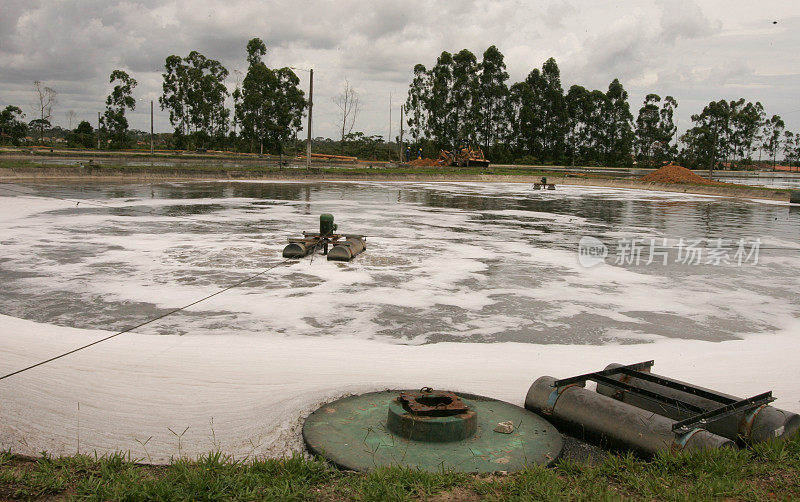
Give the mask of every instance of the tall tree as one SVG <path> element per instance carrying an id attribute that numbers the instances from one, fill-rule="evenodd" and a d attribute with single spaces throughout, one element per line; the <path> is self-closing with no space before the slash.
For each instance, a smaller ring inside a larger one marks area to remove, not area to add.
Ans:
<path id="1" fill-rule="evenodd" d="M 453 136 L 457 128 L 452 106 L 453 100 L 452 96 L 453 86 L 453 68 L 454 64 L 453 57 L 449 52 L 443 51 L 429 74 L 430 81 L 427 107 L 428 111 L 429 136 L 437 148 L 446 148 L 456 140 Z"/>
<path id="2" fill-rule="evenodd" d="M 36 124 L 39 130 L 39 142 L 41 143 L 44 133 L 45 127 L 49 127 L 52 115 L 52 111 L 57 102 L 57 92 L 50 87 L 44 86 L 42 82 L 37 80 L 33 84 L 35 96 L 35 106 L 38 117 Z"/>
<path id="3" fill-rule="evenodd" d="M 135 110 L 136 101 L 132 95 L 133 89 L 137 86 L 137 81 L 128 75 L 125 71 L 119 70 L 113 70 L 109 78 L 109 83 L 116 83 L 111 93 L 106 100 L 106 109 L 101 122 L 103 128 L 107 133 L 111 140 L 111 144 L 112 148 L 125 148 L 129 145 L 128 133 L 128 123 L 125 113 L 127 109 Z"/>
<path id="4" fill-rule="evenodd" d="M 544 63 L 542 70 L 533 69 L 521 85 L 513 86 L 512 107 L 516 108 L 515 116 L 518 120 L 520 142 L 530 154 L 539 159 L 560 160 L 564 152 L 567 123 L 565 100 L 560 80 L 560 71 L 555 60 L 551 58 Z"/>
<path id="5" fill-rule="evenodd" d="M 692 115 L 691 118 L 694 125 L 680 138 L 685 146 L 684 156 L 694 165 L 708 168 L 719 159 L 727 159 L 730 151 L 730 104 L 724 100 L 710 102 L 705 106 L 701 113 Z"/>
<path id="6" fill-rule="evenodd" d="M 341 93 L 332 98 L 332 102 L 339 108 L 338 122 L 340 126 L 341 135 L 340 136 L 340 143 L 341 153 L 344 154 L 345 142 L 345 137 L 353 131 L 355 121 L 359 112 L 359 95 L 351 85 L 348 80 L 345 80 L 344 87 Z"/>
<path id="7" fill-rule="evenodd" d="M 302 125 L 303 112 L 307 105 L 303 91 L 299 89 L 299 79 L 290 68 L 271 69 L 261 60 L 266 53 L 266 46 L 260 38 L 254 38 L 247 43 L 247 60 L 249 64 L 248 70 L 242 84 L 241 105 L 237 111 L 237 119 L 241 126 L 242 136 L 251 142 L 251 151 L 255 144 L 259 144 L 259 152 L 263 153 L 265 144 L 275 151 L 282 151 L 283 145 Z"/>
<path id="8" fill-rule="evenodd" d="M 413 70 L 414 76 L 410 86 L 405 106 L 406 114 L 406 122 L 409 127 L 409 131 L 413 139 L 414 143 L 418 143 L 423 138 L 429 136 L 428 109 L 428 105 L 430 101 L 430 78 L 427 70 L 425 66 L 421 64 L 416 64 Z"/>
<path id="9" fill-rule="evenodd" d="M 645 98 L 643 105 L 640 109 L 636 120 L 635 143 L 635 149 L 640 160 L 645 160 L 650 164 L 655 164 L 665 160 L 674 154 L 671 143 L 676 131 L 676 127 L 674 123 L 674 111 L 678 104 L 672 96 L 667 96 L 662 103 L 660 97 L 655 94 L 648 94 Z"/>
<path id="10" fill-rule="evenodd" d="M 776 158 L 777 154 L 780 150 L 783 139 L 782 137 L 785 129 L 785 124 L 779 115 L 773 115 L 764 125 L 764 149 L 772 158 L 773 167 L 776 163 Z"/>
<path id="11" fill-rule="evenodd" d="M 222 141 L 228 128 L 229 111 L 225 106 L 225 100 L 229 94 L 225 85 L 228 72 L 219 61 L 208 58 L 196 51 L 192 51 L 184 58 L 174 55 L 166 58 L 162 89 L 163 93 L 159 100 L 162 109 L 169 110 L 171 123 L 179 137 L 192 135 L 195 141 L 201 146 L 206 146 L 211 140 Z"/>
<path id="12" fill-rule="evenodd" d="M 629 164 L 634 135 L 631 124 L 633 119 L 627 99 L 629 95 L 617 78 L 610 83 L 606 96 L 608 100 L 607 141 L 607 162 L 611 165 Z"/>
<path id="13" fill-rule="evenodd" d="M 508 127 L 509 113 L 509 104 L 508 100 L 509 90 L 506 82 L 509 77 L 502 53 L 493 45 L 484 52 L 480 66 L 479 89 L 478 103 L 480 120 L 478 126 L 478 134 L 485 149 L 489 149 L 496 141 L 504 139 Z"/>
<path id="14" fill-rule="evenodd" d="M 652 156 L 653 144 L 659 140 L 659 104 L 661 100 L 660 96 L 653 94 L 648 94 L 645 98 L 643 105 L 640 109 L 636 121 L 636 141 L 635 145 L 638 156 L 642 159 L 652 163 Z"/>
<path id="15" fill-rule="evenodd" d="M 584 86 L 574 85 L 570 87 L 565 98 L 566 103 L 567 129 L 567 149 L 570 161 L 573 166 L 576 164 L 576 160 L 581 161 L 586 158 L 587 150 L 591 143 L 591 130 L 590 126 L 591 110 L 591 93 Z"/>
<path id="16" fill-rule="evenodd" d="M 549 58 L 543 65 L 541 74 L 543 83 L 542 94 L 543 105 L 542 109 L 543 115 L 542 120 L 545 155 L 554 161 L 559 161 L 563 155 L 566 130 L 566 110 L 563 90 L 560 78 L 560 71 L 554 58 Z"/>
<path id="17" fill-rule="evenodd" d="M 765 117 L 764 109 L 760 102 L 753 103 L 744 101 L 744 98 L 738 101 L 729 103 L 729 107 L 731 115 L 732 133 L 731 143 L 732 143 L 734 159 L 738 154 L 739 161 L 748 158 L 752 158 L 752 153 L 757 147 L 757 138 Z"/>
<path id="18" fill-rule="evenodd" d="M 469 51 L 464 49 L 453 56 L 452 77 L 453 75 L 452 88 L 450 93 L 451 103 L 450 108 L 455 127 L 451 131 L 451 138 L 454 143 L 459 142 L 458 146 L 477 143 L 477 133 L 479 118 L 479 93 L 478 64 L 475 55 Z"/>
<path id="19" fill-rule="evenodd" d="M 785 131 L 784 136 L 784 146 L 783 150 L 785 161 L 790 165 L 800 163 L 800 134 L 795 134 L 789 131 Z"/>
<path id="20" fill-rule="evenodd" d="M 26 123 L 22 120 L 25 116 L 22 110 L 18 106 L 9 105 L 0 112 L 0 141 L 5 142 L 6 140 L 10 141 L 13 145 L 18 146 L 27 133 L 28 127 Z"/>

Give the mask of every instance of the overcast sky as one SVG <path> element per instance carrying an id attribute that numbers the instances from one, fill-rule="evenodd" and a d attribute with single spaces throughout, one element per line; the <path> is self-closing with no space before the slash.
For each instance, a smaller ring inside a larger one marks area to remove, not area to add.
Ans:
<path id="1" fill-rule="evenodd" d="M 32 117 L 32 82 L 38 79 L 59 92 L 53 123 L 67 127 L 67 110 L 94 123 L 110 89 L 107 76 L 116 68 L 127 70 L 139 83 L 134 95 L 141 101 L 130 117 L 131 127 L 149 130 L 149 100 L 156 100 L 156 131 L 171 131 L 167 113 L 158 109 L 164 59 L 171 54 L 184 56 L 193 49 L 222 62 L 231 73 L 229 88 L 234 88 L 234 70 L 246 71 L 245 46 L 250 37 L 262 37 L 268 48 L 266 63 L 272 67 L 291 66 L 314 69 L 314 136 L 335 136 L 336 108 L 331 99 L 348 79 L 361 95 L 361 110 L 355 128 L 368 134 L 389 135 L 390 92 L 394 102 L 392 136 L 397 134 L 399 105 L 404 101 L 414 64 L 422 63 L 430 67 L 443 50 L 454 52 L 466 47 L 479 57 L 493 43 L 505 56 L 512 83 L 521 80 L 550 56 L 557 58 L 565 91 L 572 83 L 605 90 L 612 79 L 618 77 L 628 91 L 634 117 L 645 94 L 673 95 L 679 103 L 677 115 L 680 131 L 689 125 L 690 117 L 711 100 L 740 98 L 762 102 L 768 114 L 780 114 L 790 130 L 800 131 L 800 0 L 671 0 L 433 1 L 183 0 L 99 1 L 91 0 L 0 0 L 0 106 L 16 104 Z M 306 92 L 309 74 L 298 72 Z"/>

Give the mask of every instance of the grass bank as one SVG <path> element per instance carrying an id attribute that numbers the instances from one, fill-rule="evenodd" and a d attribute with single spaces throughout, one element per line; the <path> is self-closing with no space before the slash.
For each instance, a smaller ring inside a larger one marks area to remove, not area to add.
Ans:
<path id="1" fill-rule="evenodd" d="M 613 456 L 597 466 L 562 461 L 553 468 L 536 467 L 511 475 L 476 475 L 448 472 L 427 473 L 398 467 L 378 470 L 367 474 L 345 473 L 330 468 L 323 462 L 296 457 L 282 460 L 235 462 L 218 453 L 212 453 L 196 461 L 176 460 L 166 466 L 141 465 L 121 454 L 100 458 L 88 456 L 26 458 L 0 452 L 0 499 L 57 500 L 448 500 L 790 500 L 800 499 L 800 437 L 790 441 L 762 444 L 746 451 L 724 450 L 683 454 L 665 454 L 647 462 L 631 456 Z"/>

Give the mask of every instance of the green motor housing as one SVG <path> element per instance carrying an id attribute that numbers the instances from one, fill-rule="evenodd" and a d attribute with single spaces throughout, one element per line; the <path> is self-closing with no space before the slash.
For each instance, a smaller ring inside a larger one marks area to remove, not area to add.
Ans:
<path id="1" fill-rule="evenodd" d="M 320 236 L 328 236 L 334 233 L 337 228 L 337 224 L 334 224 L 334 216 L 330 214 L 325 213 L 320 215 Z"/>

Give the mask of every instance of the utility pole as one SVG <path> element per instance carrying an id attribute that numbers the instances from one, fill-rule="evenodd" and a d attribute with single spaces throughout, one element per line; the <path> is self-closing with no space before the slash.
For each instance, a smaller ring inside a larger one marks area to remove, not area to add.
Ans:
<path id="1" fill-rule="evenodd" d="M 311 159 L 312 126 L 313 95 L 313 69 L 310 69 L 309 72 L 310 76 L 309 91 L 309 100 L 308 121 L 307 158 L 306 163 L 306 169 L 310 171 Z"/>
<path id="2" fill-rule="evenodd" d="M 400 124 L 399 147 L 399 155 L 400 163 L 403 164 L 403 119 L 404 105 L 401 105 L 400 110 Z"/>
<path id="3" fill-rule="evenodd" d="M 389 146 L 391 142 L 392 128 L 392 93 L 390 90 L 390 96 L 389 117 L 389 133 L 387 141 L 387 147 Z M 391 154 L 391 149 L 389 148 L 390 156 Z"/>
<path id="4" fill-rule="evenodd" d="M 150 149 L 151 157 L 154 153 L 154 114 L 153 101 L 152 99 L 150 105 L 151 116 L 151 120 L 150 141 Z"/>
<path id="5" fill-rule="evenodd" d="M 97 114 L 98 117 L 97 122 L 97 149 L 100 150 L 101 140 L 101 131 L 100 126 L 101 114 L 99 111 Z"/>
<path id="6" fill-rule="evenodd" d="M 713 172 L 715 161 L 716 152 L 717 136 L 717 127 L 715 123 L 714 133 L 714 137 L 712 147 L 711 163 L 709 169 L 709 179 L 713 181 Z"/>

